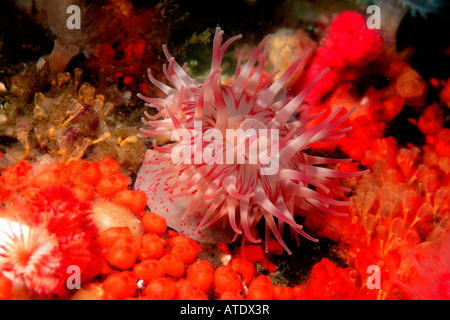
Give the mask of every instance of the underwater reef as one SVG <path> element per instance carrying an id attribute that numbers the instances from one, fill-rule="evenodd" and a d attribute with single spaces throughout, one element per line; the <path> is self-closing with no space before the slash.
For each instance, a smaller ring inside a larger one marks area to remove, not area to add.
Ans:
<path id="1" fill-rule="evenodd" d="M 0 300 L 448 300 L 450 296 L 450 40 L 441 36 L 450 30 L 448 5 L 440 1 L 343 1 L 339 6 L 333 1 L 232 1 L 220 12 L 203 15 L 204 2 L 120 0 L 8 1 L 1 4 L 0 48 Z"/>

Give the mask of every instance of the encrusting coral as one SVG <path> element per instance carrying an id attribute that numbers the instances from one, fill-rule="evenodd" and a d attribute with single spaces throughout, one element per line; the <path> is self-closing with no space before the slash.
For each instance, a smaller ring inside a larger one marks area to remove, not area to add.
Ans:
<path id="1" fill-rule="evenodd" d="M 136 236 L 143 232 L 138 216 L 144 210 L 146 202 L 145 196 L 137 191 L 128 190 L 129 179 L 119 171 L 119 165 L 112 158 L 106 158 L 98 163 L 86 161 L 72 161 L 68 165 L 58 162 L 45 166 L 31 164 L 24 160 L 4 170 L 0 177 L 0 199 L 3 205 L 0 211 L 0 270 L 17 285 L 24 284 L 32 297 L 34 293 L 42 297 L 67 297 L 71 293 L 66 284 L 68 276 L 67 268 L 73 265 L 79 268 L 81 283 L 91 280 L 98 274 L 101 263 L 100 253 L 101 249 L 96 239 L 103 230 L 120 226 L 129 230 Z M 112 210 L 116 205 L 118 209 Z"/>
<path id="2" fill-rule="evenodd" d="M 131 118 L 116 126 L 114 118 L 121 115 L 114 115 L 115 103 L 106 100 L 105 95 L 96 92 L 96 88 L 87 82 L 83 82 L 83 70 L 76 68 L 73 73 L 60 73 L 55 77 L 54 82 L 46 92 L 36 92 L 30 104 L 20 91 L 12 88 L 7 97 L 9 101 L 5 104 L 4 113 L 7 121 L 0 129 L 0 135 L 18 141 L 10 145 L 9 151 L 4 154 L 3 167 L 14 164 L 23 159 L 34 159 L 39 158 L 43 162 L 50 156 L 61 162 L 66 163 L 82 159 L 97 160 L 107 157 L 113 157 L 133 171 L 139 166 L 145 152 L 144 143 L 136 138 L 137 131 Z M 120 104 L 120 96 L 112 95 L 118 99 Z M 19 84 L 22 78 L 17 78 Z"/>

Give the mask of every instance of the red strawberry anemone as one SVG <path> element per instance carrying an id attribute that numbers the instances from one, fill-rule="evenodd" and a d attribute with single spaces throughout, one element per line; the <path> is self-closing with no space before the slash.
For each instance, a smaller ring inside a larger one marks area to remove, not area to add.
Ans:
<path id="1" fill-rule="evenodd" d="M 31 292 L 50 297 L 66 297 L 71 289 L 67 285 L 67 280 L 72 273 L 70 268 L 74 266 L 79 270 L 80 284 L 96 274 L 92 266 L 98 252 L 98 248 L 94 239 L 97 235 L 97 229 L 89 216 L 92 212 L 89 204 L 78 200 L 70 189 L 63 185 L 44 187 L 36 196 L 36 200 L 26 204 L 19 203 L 7 206 L 0 210 L 0 271 L 17 283 L 25 285 Z"/>
<path id="2" fill-rule="evenodd" d="M 341 124 L 348 118 L 352 110 L 338 117 L 339 109 L 317 125 L 310 127 L 310 121 L 323 114 L 307 115 L 299 120 L 293 116 L 304 111 L 303 101 L 308 92 L 327 70 L 306 86 L 296 97 L 288 97 L 283 90 L 289 78 L 309 53 L 294 62 L 281 77 L 272 82 L 274 75 L 263 81 L 262 74 L 267 54 L 268 36 L 259 44 L 249 59 L 242 67 L 239 62 L 232 82 L 223 85 L 221 63 L 226 50 L 239 36 L 232 37 L 222 44 L 223 31 L 217 27 L 213 44 L 213 53 L 210 74 L 203 83 L 191 78 L 169 53 L 165 45 L 163 49 L 169 64 L 163 68 L 171 87 L 155 79 L 148 69 L 149 80 L 165 94 L 166 98 L 151 98 L 138 94 L 148 105 L 159 110 L 155 116 L 145 113 L 147 119 L 142 120 L 150 129 L 141 129 L 143 138 L 159 136 L 165 136 L 175 142 L 164 146 L 157 146 L 154 139 L 153 149 L 148 151 L 137 178 L 136 188 L 147 193 L 149 207 L 165 216 L 169 226 L 196 239 L 212 242 L 227 240 L 228 234 L 216 227 L 219 220 L 228 221 L 227 229 L 235 236 L 243 234 L 250 242 L 257 243 L 261 241 L 255 230 L 256 225 L 263 217 L 265 221 L 265 239 L 272 233 L 286 251 L 291 253 L 282 238 L 283 226 L 287 224 L 295 237 L 299 234 L 313 241 L 318 241 L 307 234 L 294 218 L 296 214 L 306 215 L 341 214 L 330 209 L 329 205 L 346 206 L 352 202 L 335 200 L 329 196 L 332 188 L 345 189 L 333 181 L 337 178 L 348 178 L 358 176 L 365 172 L 346 173 L 321 166 L 341 164 L 352 159 L 335 159 L 310 155 L 304 152 L 311 143 L 334 141 L 341 138 L 350 128 L 342 128 Z"/>

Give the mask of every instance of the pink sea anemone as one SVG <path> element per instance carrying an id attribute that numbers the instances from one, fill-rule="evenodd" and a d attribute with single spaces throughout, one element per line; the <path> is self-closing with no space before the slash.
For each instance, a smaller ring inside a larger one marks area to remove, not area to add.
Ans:
<path id="1" fill-rule="evenodd" d="M 229 85 L 221 82 L 221 63 L 226 50 L 239 36 L 232 37 L 222 44 L 223 31 L 217 27 L 213 43 L 213 54 L 210 73 L 206 80 L 202 83 L 191 78 L 169 53 L 165 45 L 163 49 L 169 63 L 163 70 L 172 87 L 156 80 L 148 69 L 149 80 L 165 94 L 166 98 L 151 98 L 138 94 L 148 105 L 154 107 L 160 112 L 153 116 L 145 112 L 147 119 L 141 120 L 151 129 L 141 129 L 143 137 L 166 136 L 176 143 L 158 147 L 153 140 L 153 150 L 149 150 L 137 178 L 136 188 L 147 193 L 149 208 L 167 217 L 168 225 L 189 236 L 201 235 L 199 239 L 214 242 L 223 241 L 222 233 L 219 229 L 207 230 L 217 226 L 216 222 L 222 218 L 235 237 L 243 234 L 248 241 L 255 243 L 262 242 L 254 228 L 263 216 L 265 220 L 265 239 L 272 233 L 287 252 L 291 253 L 282 238 L 284 224 L 288 225 L 297 241 L 299 234 L 313 241 L 318 241 L 307 234 L 294 218 L 296 214 L 303 215 L 341 215 L 328 206 L 348 206 L 351 202 L 333 199 L 329 195 L 332 189 L 348 190 L 334 182 L 335 178 L 348 178 L 358 176 L 365 172 L 344 173 L 322 165 L 338 165 L 352 159 L 335 159 L 311 155 L 304 152 L 311 143 L 334 141 L 341 138 L 351 128 L 339 126 L 349 117 L 351 111 L 339 118 L 337 110 L 317 126 L 307 129 L 309 122 L 322 114 L 304 115 L 299 121 L 294 115 L 304 111 L 303 101 L 308 92 L 327 70 L 307 85 L 303 91 L 294 97 L 287 96 L 283 90 L 285 84 L 310 51 L 292 64 L 276 81 L 272 82 L 274 74 L 265 81 L 261 77 L 267 54 L 268 36 L 263 40 L 243 66 L 238 62 L 235 74 Z"/>
<path id="2" fill-rule="evenodd" d="M 0 211 L 0 271 L 15 282 L 25 286 L 33 293 L 50 297 L 64 297 L 70 292 L 66 282 L 71 273 L 69 266 L 78 266 L 80 273 L 80 283 L 95 275 L 91 271 L 95 264 L 95 256 L 98 250 L 93 238 L 97 235 L 97 230 L 90 218 L 91 210 L 89 204 L 78 200 L 70 189 L 64 186 L 50 186 L 41 190 L 37 195 L 37 200 L 30 203 L 9 205 Z"/>

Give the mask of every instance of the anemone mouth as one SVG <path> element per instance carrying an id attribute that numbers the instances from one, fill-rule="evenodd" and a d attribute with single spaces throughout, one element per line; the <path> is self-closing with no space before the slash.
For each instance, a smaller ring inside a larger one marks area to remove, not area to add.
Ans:
<path id="1" fill-rule="evenodd" d="M 226 221 L 236 236 L 243 235 L 251 242 L 262 242 L 253 231 L 257 223 L 263 218 L 266 224 L 265 239 L 272 233 L 284 249 L 291 253 L 282 238 L 284 223 L 290 227 L 296 239 L 298 234 L 312 241 L 318 241 L 307 234 L 294 218 L 294 211 L 299 210 L 306 214 L 315 214 L 321 216 L 328 214 L 341 215 L 328 207 L 348 205 L 352 203 L 333 199 L 329 195 L 331 189 L 342 188 L 332 180 L 360 175 L 366 172 L 345 173 L 318 165 L 338 165 L 351 159 L 333 159 L 307 155 L 303 151 L 313 143 L 339 140 L 350 128 L 344 124 L 354 109 L 339 117 L 340 107 L 320 123 L 309 128 L 310 121 L 322 115 L 321 113 L 298 120 L 292 118 L 301 108 L 306 95 L 328 70 L 325 70 L 296 96 L 279 99 L 280 93 L 288 80 L 310 51 L 296 61 L 273 83 L 274 74 L 263 82 L 261 77 L 267 54 L 268 36 L 259 44 L 249 59 L 242 67 L 238 64 L 232 81 L 228 86 L 221 83 L 221 61 L 228 46 L 241 36 L 232 37 L 222 45 L 223 30 L 217 28 L 213 43 L 213 55 L 210 74 L 203 84 L 190 77 L 169 53 L 165 45 L 163 49 L 169 64 L 163 68 L 166 77 L 173 87 L 156 80 L 148 70 L 149 80 L 166 94 L 166 98 L 151 98 L 139 95 L 150 106 L 157 107 L 161 121 L 152 116 L 142 122 L 153 129 L 141 129 L 143 138 L 164 135 L 176 141 L 173 145 L 157 147 L 151 152 L 151 159 L 146 159 L 139 173 L 136 188 L 145 191 L 149 199 L 148 206 L 154 210 L 160 208 L 177 217 L 182 221 L 193 215 L 199 215 L 192 225 L 174 223 L 171 227 L 181 231 L 191 228 L 194 234 L 209 228 L 222 219 Z M 172 202 L 185 196 L 185 205 L 176 208 L 167 203 L 159 205 L 155 196 L 151 194 L 159 185 L 147 180 L 156 178 L 148 172 L 150 167 L 160 166 L 163 161 L 167 162 L 155 177 L 159 179 L 167 175 L 165 195 Z M 187 156 L 174 158 L 174 152 L 186 151 Z M 204 161 L 205 150 L 209 152 L 208 161 Z M 322 192 L 311 190 L 310 185 Z M 169 212 L 169 207 L 177 212 Z"/>
<path id="2" fill-rule="evenodd" d="M 27 225 L 20 224 L 20 223 L 1 218 L 0 221 L 0 264 L 5 265 L 8 261 L 6 260 L 13 260 L 15 265 L 22 269 L 26 267 L 33 252 L 37 247 L 35 243 L 30 245 L 29 243 L 30 229 Z"/>
<path id="3" fill-rule="evenodd" d="M 0 219 L 0 241 L 2 244 L 0 247 L 0 269 L 17 281 L 22 282 L 30 289 L 47 294 L 51 293 L 56 282 L 58 282 L 57 278 L 52 278 L 52 274 L 60 264 L 61 260 L 61 255 L 58 251 L 58 244 L 56 238 L 48 233 L 44 228 L 37 226 L 32 226 L 16 221 Z M 47 286 L 40 284 L 40 278 L 46 278 Z"/>

